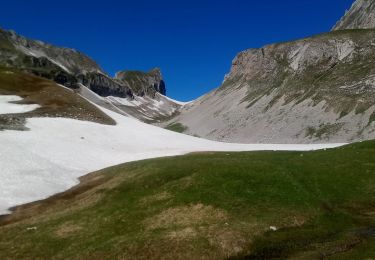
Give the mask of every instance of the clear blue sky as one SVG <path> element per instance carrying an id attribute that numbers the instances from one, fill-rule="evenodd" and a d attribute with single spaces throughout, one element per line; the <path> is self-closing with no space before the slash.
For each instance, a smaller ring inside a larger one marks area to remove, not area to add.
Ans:
<path id="1" fill-rule="evenodd" d="M 49 0 L 14 0 L 1 2 L 0 27 L 13 30 L 28 37 L 45 41 L 55 45 L 75 48 L 87 54 L 98 62 L 106 72 L 112 75 L 119 70 L 148 70 L 156 66 L 161 68 L 167 85 L 167 95 L 180 100 L 191 100 L 220 85 L 225 74 L 229 71 L 232 60 L 238 52 L 249 48 L 260 47 L 266 44 L 300 38 L 323 32 L 328 31 L 350 6 L 354 0 L 158 0 L 121 0 L 92 1 L 74 0 L 55 1 Z"/>

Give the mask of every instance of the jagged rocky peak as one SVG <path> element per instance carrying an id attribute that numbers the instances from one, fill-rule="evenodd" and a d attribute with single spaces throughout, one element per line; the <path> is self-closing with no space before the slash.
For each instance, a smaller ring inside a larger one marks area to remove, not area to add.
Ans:
<path id="1" fill-rule="evenodd" d="M 370 29 L 375 28 L 375 0 L 356 0 L 353 4 L 351 8 L 346 13 L 343 18 L 342 17 L 333 28 L 332 30 L 357 29 Z"/>
<path id="2" fill-rule="evenodd" d="M 0 38 L 1 46 L 5 44 L 8 45 L 8 55 L 11 50 L 13 56 L 7 57 L 16 64 L 10 64 L 21 67 L 23 62 L 20 58 L 21 55 L 30 56 L 36 59 L 48 59 L 52 63 L 60 67 L 66 72 L 73 74 L 92 72 L 97 72 L 104 73 L 100 66 L 92 59 L 86 55 L 74 49 L 59 47 L 57 47 L 41 41 L 28 39 L 11 30 L 7 31 L 0 28 Z"/>
<path id="3" fill-rule="evenodd" d="M 160 93 L 165 96 L 166 92 L 166 87 L 161 72 L 159 68 L 154 68 L 148 72 L 136 71 L 121 71 L 116 73 L 115 79 L 127 84 L 136 95 L 141 96 L 147 95 L 152 97 L 155 96 L 156 92 Z"/>

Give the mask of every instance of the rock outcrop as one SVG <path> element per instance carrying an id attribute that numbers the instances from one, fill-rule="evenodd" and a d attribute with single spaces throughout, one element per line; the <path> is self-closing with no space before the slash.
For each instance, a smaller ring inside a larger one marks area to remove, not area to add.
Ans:
<path id="1" fill-rule="evenodd" d="M 0 38 L 1 46 L 0 44 L 1 62 L 4 63 L 9 62 L 13 65 L 20 66 L 24 65 L 20 59 L 23 56 L 33 57 L 36 59 L 47 59 L 52 63 L 64 70 L 70 74 L 75 74 L 91 72 L 99 72 L 104 73 L 103 71 L 97 63 L 86 55 L 73 49 L 58 47 L 40 41 L 28 39 L 11 31 L 0 30 Z M 7 61 L 4 56 L 9 56 Z"/>
<path id="2" fill-rule="evenodd" d="M 375 28 L 375 0 L 356 0 L 353 4 L 349 11 L 347 11 L 344 17 L 334 26 L 332 30 L 356 29 L 368 29 Z"/>
<path id="3" fill-rule="evenodd" d="M 111 96 L 125 98 L 127 97 L 132 98 L 134 97 L 133 93 L 129 86 L 122 82 L 115 80 L 104 74 L 100 73 L 91 72 L 89 73 L 77 75 L 78 82 L 82 84 L 94 92 L 103 97 Z"/>
<path id="4" fill-rule="evenodd" d="M 135 94 L 139 96 L 143 96 L 148 95 L 154 97 L 157 92 L 163 95 L 166 95 L 166 90 L 165 83 L 162 77 L 161 72 L 159 68 L 155 68 L 148 72 L 136 71 L 121 71 L 116 74 L 115 78 L 120 81 L 123 82 L 129 86 Z"/>
<path id="5" fill-rule="evenodd" d="M 347 142 L 375 138 L 375 30 L 347 30 L 324 34 L 293 42 L 269 45 L 259 49 L 251 49 L 242 52 L 234 59 L 231 70 L 221 87 L 183 107 L 177 117 L 166 123 L 177 122 L 186 127 L 186 133 L 211 139 L 230 142 L 296 143 Z"/>

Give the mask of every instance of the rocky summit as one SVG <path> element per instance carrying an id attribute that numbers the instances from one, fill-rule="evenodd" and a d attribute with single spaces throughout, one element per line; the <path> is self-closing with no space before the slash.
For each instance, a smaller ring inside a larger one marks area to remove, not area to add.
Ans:
<path id="1" fill-rule="evenodd" d="M 125 83 L 125 84 L 129 85 L 136 95 L 141 96 L 147 95 L 154 96 L 157 91 L 163 95 L 166 95 L 166 88 L 164 80 L 163 80 L 161 72 L 159 68 L 155 68 L 148 72 L 136 71 L 121 71 L 116 74 L 115 78 L 120 81 Z"/>
<path id="2" fill-rule="evenodd" d="M 269 45 L 259 49 L 249 49 L 238 54 L 233 61 L 231 70 L 220 87 L 183 107 L 178 115 L 164 125 L 179 124 L 185 133 L 211 139 L 229 142 L 292 143 L 349 142 L 375 138 L 375 29 L 362 29 L 360 30 L 339 30 L 296 41 Z M 343 24 L 350 20 L 356 21 L 357 26 L 362 21 L 368 27 L 375 14 L 372 1 L 358 0 L 339 24 Z M 367 12 L 356 12 L 364 8 Z"/>
<path id="3" fill-rule="evenodd" d="M 366 29 L 375 28 L 375 1 L 371 0 L 356 0 L 352 6 L 349 11 L 347 11 L 344 17 L 339 21 L 337 23 L 333 28 L 333 30 L 356 29 Z"/>
<path id="4" fill-rule="evenodd" d="M 84 75 L 87 73 L 104 73 L 103 71 L 96 62 L 87 56 L 73 49 L 56 47 L 52 45 L 41 42 L 42 41 L 31 40 L 17 34 L 13 31 L 8 31 L 0 29 L 0 64 L 4 66 L 17 68 L 44 77 L 51 79 L 59 83 L 72 87 L 77 81 L 74 75 Z"/>

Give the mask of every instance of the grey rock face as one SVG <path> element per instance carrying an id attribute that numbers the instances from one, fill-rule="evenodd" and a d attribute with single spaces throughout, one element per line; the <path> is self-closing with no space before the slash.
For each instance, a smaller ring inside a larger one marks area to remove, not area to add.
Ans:
<path id="1" fill-rule="evenodd" d="M 121 71 L 116 74 L 115 78 L 120 81 L 128 85 L 136 95 L 141 96 L 147 95 L 154 97 L 157 92 L 163 95 L 167 94 L 166 93 L 166 87 L 159 68 L 156 68 L 148 72 L 134 71 Z"/>
<path id="2" fill-rule="evenodd" d="M 93 60 L 87 56 L 73 49 L 58 47 L 39 41 L 28 39 L 22 36 L 17 34 L 13 31 L 5 31 L 0 29 L 0 38 L 3 42 L 5 39 L 8 43 L 13 44 L 14 50 L 22 53 L 27 56 L 31 56 L 37 58 L 44 58 L 48 59 L 53 63 L 59 66 L 67 72 L 74 74 L 90 72 L 100 72 L 104 73 L 98 64 Z"/>
<path id="3" fill-rule="evenodd" d="M 348 30 L 329 33 L 293 42 L 269 45 L 259 49 L 251 49 L 240 53 L 233 61 L 232 67 L 222 86 L 217 89 L 182 108 L 179 115 L 166 123 L 178 122 L 187 127 L 186 133 L 215 140 L 231 142 L 292 143 L 347 142 L 375 138 L 375 30 Z"/>
<path id="4" fill-rule="evenodd" d="M 39 41 L 31 40 L 19 35 L 12 31 L 0 30 L 0 64 L 4 66 L 9 66 L 46 78 L 53 80 L 58 83 L 66 86 L 70 88 L 77 88 L 77 83 L 84 81 L 92 81 L 93 75 L 104 75 L 104 73 L 98 65 L 92 59 L 81 53 L 72 49 L 56 47 Z M 102 82 L 110 85 L 103 84 L 99 85 L 104 89 L 100 91 L 105 92 L 107 88 L 112 89 L 111 79 Z"/>
<path id="5" fill-rule="evenodd" d="M 59 84 L 64 85 L 70 88 L 75 88 L 77 80 L 74 76 L 62 69 L 57 65 L 48 59 L 44 57 L 39 58 L 32 56 L 23 56 L 22 62 L 12 67 L 16 67 L 33 74 L 39 76 L 55 81 Z"/>
<path id="6" fill-rule="evenodd" d="M 27 72 L 53 80 L 70 88 L 79 88 L 78 83 L 81 83 L 98 94 L 105 97 L 109 96 L 133 98 L 135 95 L 155 97 L 155 93 L 159 92 L 164 95 L 167 91 L 159 69 L 154 69 L 146 73 L 137 71 L 119 72 L 115 79 L 108 76 L 95 61 L 83 54 L 73 49 L 56 47 L 39 41 L 31 40 L 19 35 L 12 31 L 0 30 L 0 65 L 3 65 L 17 68 Z"/>
<path id="7" fill-rule="evenodd" d="M 375 0 L 356 0 L 353 4 L 349 11 L 347 11 L 344 17 L 334 26 L 332 30 L 356 29 L 368 29 L 375 28 Z"/>
<path id="8" fill-rule="evenodd" d="M 106 75 L 99 73 L 92 72 L 90 73 L 82 74 L 77 76 L 78 82 L 84 85 L 90 89 L 94 92 L 103 97 L 111 96 L 120 97 L 124 97 L 122 98 L 128 97 L 133 98 L 133 93 L 128 85 L 122 82 L 117 81 L 111 78 Z"/>

